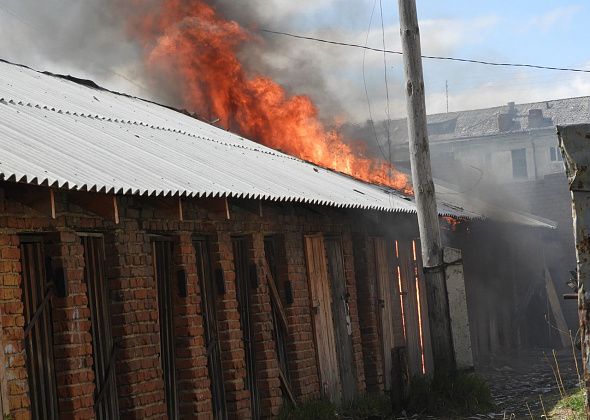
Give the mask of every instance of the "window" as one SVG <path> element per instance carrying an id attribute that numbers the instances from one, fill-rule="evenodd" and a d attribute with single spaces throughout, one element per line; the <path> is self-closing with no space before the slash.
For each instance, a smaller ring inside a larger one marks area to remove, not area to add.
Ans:
<path id="1" fill-rule="evenodd" d="M 89 306 L 91 314 L 91 325 L 94 366 L 96 388 L 95 393 L 95 410 L 97 418 L 112 419 L 119 419 L 119 413 L 115 371 L 116 349 L 112 336 L 109 309 L 108 289 L 106 283 L 104 268 L 105 259 L 103 238 L 99 236 L 82 236 L 82 244 L 84 249 L 85 273 L 85 280 L 87 285 Z"/>
<path id="2" fill-rule="evenodd" d="M 158 296 L 158 303 L 160 327 L 160 336 L 161 352 L 160 356 L 165 386 L 168 420 L 179 419 L 178 402 L 178 398 L 176 386 L 175 353 L 175 348 L 172 289 L 173 269 L 174 265 L 173 260 L 173 242 L 168 239 L 159 237 L 153 241 L 153 258 L 155 278 L 157 284 Z"/>
<path id="3" fill-rule="evenodd" d="M 54 286 L 48 279 L 46 273 L 46 263 L 42 238 L 35 237 L 31 238 L 21 238 L 22 288 L 23 286 L 22 297 L 24 306 L 25 326 L 25 346 L 27 358 L 27 367 L 31 414 L 34 419 L 59 419 L 56 383 L 56 377 L 53 353 L 53 333 L 51 311 L 51 299 L 54 293 Z"/>
<path id="4" fill-rule="evenodd" d="M 563 158 L 561 154 L 557 148 L 555 147 L 550 147 L 550 158 L 551 162 L 562 162 L 563 160 Z"/>
<path id="5" fill-rule="evenodd" d="M 528 178 L 528 174 L 526 156 L 526 149 L 516 149 L 511 152 L 512 158 L 513 178 Z"/>

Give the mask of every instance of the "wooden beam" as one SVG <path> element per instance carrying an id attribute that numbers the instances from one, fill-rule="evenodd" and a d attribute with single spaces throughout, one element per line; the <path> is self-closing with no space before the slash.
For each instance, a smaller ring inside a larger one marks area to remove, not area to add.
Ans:
<path id="1" fill-rule="evenodd" d="M 570 344 L 569 330 L 564 316 L 562 308 L 551 274 L 547 267 L 545 267 L 544 272 L 546 291 L 555 322 L 556 322 L 561 342 L 564 348 L 568 348 Z"/>
<path id="2" fill-rule="evenodd" d="M 289 328 L 285 311 L 283 307 L 282 302 L 271 273 L 267 265 L 266 261 L 264 261 L 263 266 L 265 273 L 266 278 L 270 293 L 271 300 L 275 307 L 278 312 L 279 318 L 285 329 L 288 333 Z"/>
<path id="3" fill-rule="evenodd" d="M 281 385 L 283 389 L 286 393 L 289 398 L 290 402 L 296 407 L 297 407 L 297 402 L 293 392 L 290 386 L 289 382 L 284 375 L 284 374 L 280 368 L 279 371 L 279 375 L 281 383 Z"/>
<path id="4" fill-rule="evenodd" d="M 178 206 L 178 216 L 180 221 L 184 221 L 184 214 L 182 198 L 180 196 L 177 198 Z"/>
<path id="5" fill-rule="evenodd" d="M 120 221 L 119 216 L 118 204 L 116 195 L 87 192 L 77 191 L 68 192 L 68 201 L 88 211 L 104 218 L 104 219 L 113 221 L 118 225 Z"/>

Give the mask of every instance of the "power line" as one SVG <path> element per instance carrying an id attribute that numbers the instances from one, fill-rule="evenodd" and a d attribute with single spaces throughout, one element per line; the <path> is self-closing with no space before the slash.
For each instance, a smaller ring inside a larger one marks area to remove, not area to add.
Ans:
<path id="1" fill-rule="evenodd" d="M 386 108 L 385 110 L 387 119 L 386 126 L 387 137 L 389 157 L 390 164 L 392 159 L 391 150 L 391 124 L 390 103 L 389 88 L 387 67 L 387 55 L 385 52 L 386 48 L 385 37 L 385 30 L 382 0 L 379 0 L 380 12 L 381 25 L 382 33 L 383 57 L 384 71 L 384 80 L 386 95 Z"/>
<path id="2" fill-rule="evenodd" d="M 370 124 L 375 138 L 375 141 L 384 160 L 387 161 L 387 158 L 379 141 L 372 114 L 372 109 L 369 92 L 368 91 L 366 76 L 366 54 L 367 50 L 363 50 L 362 74 L 365 93 L 366 98 L 368 107 L 369 117 Z M 377 2 L 377 0 L 375 0 L 370 17 L 365 44 L 365 46 L 368 45 L 369 38 Z"/>
<path id="3" fill-rule="evenodd" d="M 421 55 L 423 59 L 441 60 L 468 63 L 504 67 L 514 67 L 538 69 L 567 72 L 590 73 L 590 70 L 586 69 L 561 67 L 543 66 L 539 65 L 503 62 L 495 62 L 461 58 L 441 56 Z M 284 32 L 265 29 L 260 29 L 261 32 L 289 37 L 299 39 L 340 46 L 350 47 L 354 48 L 363 49 L 376 52 L 398 55 L 403 55 L 403 53 L 399 51 L 375 48 L 352 43 L 348 43 L 295 34 Z"/>

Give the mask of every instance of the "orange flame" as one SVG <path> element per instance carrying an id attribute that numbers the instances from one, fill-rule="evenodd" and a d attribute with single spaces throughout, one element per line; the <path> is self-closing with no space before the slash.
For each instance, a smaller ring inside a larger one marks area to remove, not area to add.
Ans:
<path id="1" fill-rule="evenodd" d="M 335 170 L 365 181 L 388 186 L 412 194 L 406 175 L 398 171 L 389 162 L 367 158 L 358 151 L 352 149 L 336 131 L 328 128 L 320 121 L 317 108 L 308 96 L 289 96 L 281 86 L 269 78 L 260 75 L 249 77 L 237 56 L 238 48 L 253 37 L 236 22 L 223 19 L 217 12 L 203 0 L 161 0 L 156 7 L 149 8 L 141 0 L 134 0 L 137 6 L 129 20 L 129 29 L 132 36 L 140 41 L 144 47 L 146 68 L 154 80 L 164 77 L 176 83 L 184 106 L 202 117 L 219 120 L 220 125 L 239 132 L 243 136 L 326 168 Z"/>
<path id="2" fill-rule="evenodd" d="M 445 216 L 441 218 L 447 223 L 448 229 L 452 231 L 452 232 L 456 232 L 461 224 L 462 222 L 460 219 L 449 216 Z"/>

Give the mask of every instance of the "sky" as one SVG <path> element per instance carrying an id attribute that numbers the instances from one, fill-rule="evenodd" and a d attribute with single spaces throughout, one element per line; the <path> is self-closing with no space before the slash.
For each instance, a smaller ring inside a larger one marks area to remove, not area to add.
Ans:
<path id="1" fill-rule="evenodd" d="M 354 122 L 362 122 L 369 119 L 401 118 L 405 116 L 402 64 L 400 56 L 387 56 L 385 63 L 383 54 L 298 40 L 277 39 L 274 35 L 259 34 L 257 28 L 265 28 L 380 48 L 384 37 L 386 49 L 401 50 L 396 1 L 383 0 L 383 32 L 379 0 L 255 0 L 243 1 L 215 0 L 227 15 L 258 34 L 263 42 L 256 46 L 256 60 L 249 60 L 250 72 L 269 72 L 292 93 L 310 94 L 324 114 Z M 590 69 L 590 49 L 587 42 L 587 18 L 590 14 L 590 1 L 516 1 L 418 0 L 423 54 L 451 56 L 471 59 Z M 116 24 L 116 17 L 108 7 L 110 0 L 95 2 L 75 0 L 0 0 L 0 58 L 45 70 L 89 78 L 108 88 L 158 100 L 158 93 L 147 88 L 141 75 L 141 55 L 137 47 Z M 497 67 L 432 60 L 424 60 L 428 113 L 445 112 L 447 107 L 446 87 L 448 83 L 448 105 L 450 111 L 498 106 L 511 101 L 522 103 L 585 95 L 590 95 L 590 74 L 570 73 Z M 389 103 L 385 89 L 385 70 L 389 88 Z"/>

